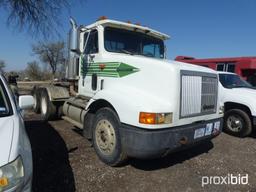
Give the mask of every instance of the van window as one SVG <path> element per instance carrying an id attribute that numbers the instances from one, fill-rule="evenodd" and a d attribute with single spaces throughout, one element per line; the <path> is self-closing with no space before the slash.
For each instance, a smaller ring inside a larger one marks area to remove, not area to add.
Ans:
<path id="1" fill-rule="evenodd" d="M 12 111 L 11 110 L 10 100 L 9 99 L 6 91 L 2 81 L 1 80 L 0 78 L 0 118 L 2 117 L 11 115 Z"/>

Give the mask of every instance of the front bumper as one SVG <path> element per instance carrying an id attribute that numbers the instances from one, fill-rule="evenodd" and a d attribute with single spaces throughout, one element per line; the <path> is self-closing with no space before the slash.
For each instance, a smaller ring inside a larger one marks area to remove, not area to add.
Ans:
<path id="1" fill-rule="evenodd" d="M 156 130 L 152 130 L 144 129 L 128 125 L 122 124 L 121 129 L 121 136 L 122 146 L 126 152 L 128 156 L 132 157 L 141 158 L 151 158 L 160 157 L 165 155 L 174 151 L 181 150 L 205 140 L 210 140 L 216 136 L 219 135 L 222 130 L 223 120 L 222 118 L 218 118 L 213 120 L 181 126 Z M 201 128 L 205 128 L 207 124 L 211 124 L 209 123 L 213 123 L 213 130 L 210 135 L 204 136 L 194 139 L 195 130 Z M 214 124 L 215 122 L 220 122 L 219 130 L 214 130 Z"/>
<path id="2" fill-rule="evenodd" d="M 31 192 L 32 190 L 32 177 L 30 177 L 28 181 L 20 183 L 20 184 L 12 188 L 5 191 L 3 192 L 15 192 L 19 191 L 26 192 Z"/>

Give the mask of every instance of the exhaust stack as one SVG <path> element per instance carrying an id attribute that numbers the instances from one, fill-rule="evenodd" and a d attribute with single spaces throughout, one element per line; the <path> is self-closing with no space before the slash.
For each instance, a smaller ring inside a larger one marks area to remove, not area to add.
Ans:
<path id="1" fill-rule="evenodd" d="M 75 23 L 74 19 L 70 18 L 71 29 L 70 30 L 68 34 L 68 62 L 66 78 L 70 81 L 73 81 L 78 79 L 79 64 L 78 60 L 79 56 L 77 54 L 79 50 L 79 45 L 78 41 L 79 39 L 78 34 L 79 36 L 78 29 L 76 22 Z"/>
<path id="2" fill-rule="evenodd" d="M 68 34 L 68 63 L 66 77 L 69 82 L 70 82 L 69 89 L 70 95 L 74 96 L 77 95 L 76 88 L 76 82 L 79 78 L 79 54 L 78 56 L 79 50 L 79 33 L 77 25 L 74 19 L 70 18 L 71 29 L 70 30 Z"/>

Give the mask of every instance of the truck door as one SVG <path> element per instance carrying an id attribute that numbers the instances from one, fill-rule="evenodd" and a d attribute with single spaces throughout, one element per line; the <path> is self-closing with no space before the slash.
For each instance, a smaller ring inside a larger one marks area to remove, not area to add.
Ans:
<path id="1" fill-rule="evenodd" d="M 80 94 L 82 94 L 86 96 L 91 97 L 98 91 L 98 79 L 97 74 L 92 72 L 92 69 L 91 64 L 97 62 L 98 60 L 99 55 L 98 36 L 98 32 L 96 29 L 89 31 L 84 34 L 84 45 L 85 43 L 84 53 L 81 57 L 81 65 L 80 72 L 81 76 L 80 83 Z"/>

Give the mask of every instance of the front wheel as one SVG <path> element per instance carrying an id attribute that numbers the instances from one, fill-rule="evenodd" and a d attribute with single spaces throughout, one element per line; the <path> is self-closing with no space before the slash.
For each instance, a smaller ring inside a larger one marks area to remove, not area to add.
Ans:
<path id="1" fill-rule="evenodd" d="M 250 135 L 252 131 L 252 123 L 250 118 L 248 114 L 245 112 L 239 109 L 233 109 L 226 112 L 224 118 L 224 130 L 228 133 L 232 135 L 240 137 L 244 137 Z"/>
<path id="2" fill-rule="evenodd" d="M 121 143 L 121 139 L 119 131 L 120 123 L 119 119 L 116 114 L 112 109 L 108 108 L 102 108 L 96 112 L 95 118 L 93 122 L 93 145 L 96 152 L 99 158 L 105 163 L 111 166 L 117 166 L 124 162 L 127 158 L 126 154 L 123 150 Z"/>

